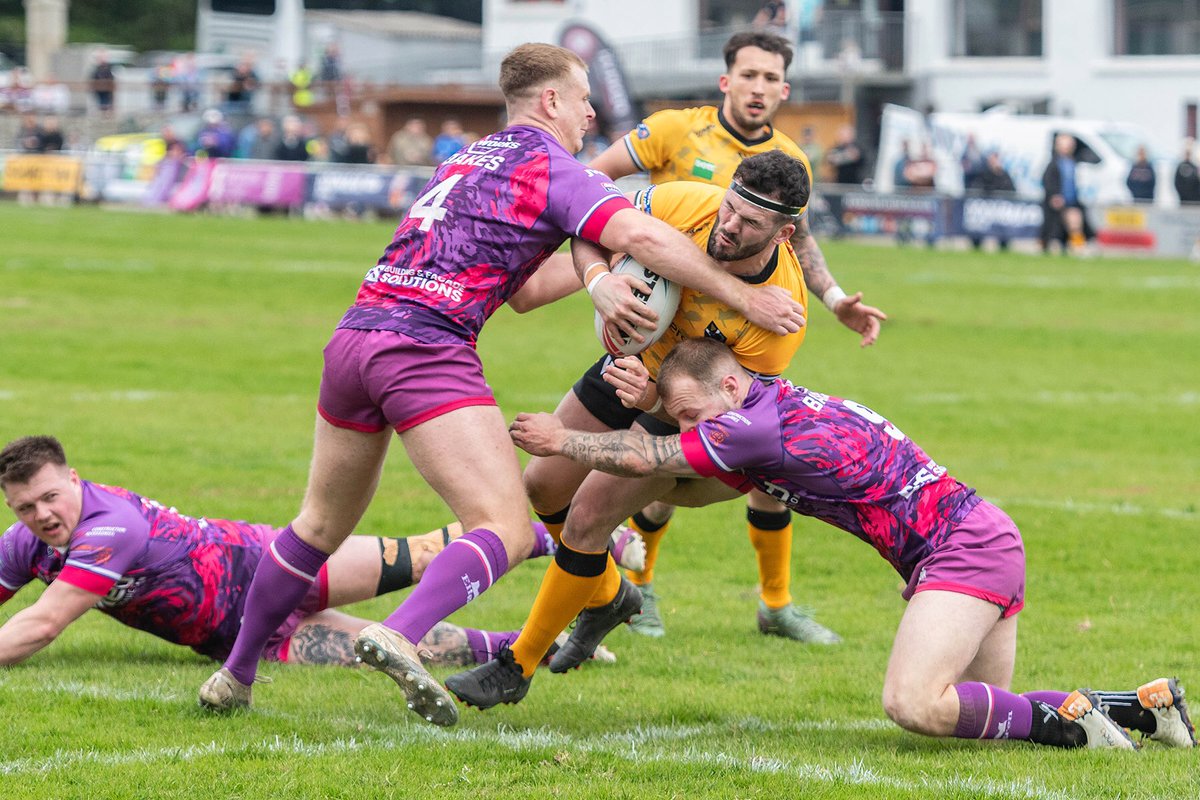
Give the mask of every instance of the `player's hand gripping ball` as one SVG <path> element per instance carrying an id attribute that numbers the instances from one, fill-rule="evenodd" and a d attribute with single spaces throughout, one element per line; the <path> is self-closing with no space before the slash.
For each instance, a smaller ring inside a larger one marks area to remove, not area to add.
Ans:
<path id="1" fill-rule="evenodd" d="M 661 338 L 669 327 L 679 305 L 681 292 L 679 285 L 644 267 L 627 254 L 611 270 L 614 275 L 631 275 L 650 287 L 649 295 L 639 291 L 633 292 L 636 298 L 658 314 L 655 328 L 638 328 L 639 332 L 646 338 L 642 343 L 617 331 L 613 332 L 606 326 L 598 311 L 595 316 L 595 332 L 607 351 L 614 356 L 635 355 L 647 349 Z"/>

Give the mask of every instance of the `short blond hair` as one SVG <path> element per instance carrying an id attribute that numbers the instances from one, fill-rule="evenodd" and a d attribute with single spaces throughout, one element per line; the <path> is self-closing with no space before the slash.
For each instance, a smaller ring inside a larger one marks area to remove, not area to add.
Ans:
<path id="1" fill-rule="evenodd" d="M 500 69 L 499 85 L 506 100 L 511 100 L 528 95 L 531 90 L 548 82 L 568 76 L 573 66 L 578 66 L 586 72 L 587 67 L 579 56 L 566 48 L 543 43 L 526 43 L 515 48 L 503 59 Z"/>

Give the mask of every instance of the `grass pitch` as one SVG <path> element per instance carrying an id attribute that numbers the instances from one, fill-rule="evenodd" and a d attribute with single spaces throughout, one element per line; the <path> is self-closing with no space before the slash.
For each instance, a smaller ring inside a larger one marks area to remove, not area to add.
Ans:
<path id="1" fill-rule="evenodd" d="M 196 709 L 196 690 L 214 666 L 200 657 L 90 613 L 28 663 L 0 673 L 0 792 L 5 798 L 200 797 L 919 798 L 1200 798 L 1200 754 L 1148 746 L 1139 754 L 1063 752 L 1022 744 L 931 740 L 903 732 L 884 719 L 879 700 L 887 655 L 902 608 L 899 579 L 869 547 L 818 522 L 797 520 L 792 593 L 847 639 L 836 649 L 807 647 L 760 636 L 754 624 L 756 570 L 740 503 L 678 513 L 656 577 L 669 636 L 651 642 L 619 629 L 609 640 L 621 661 L 557 676 L 542 671 L 521 705 L 465 714 L 456 729 L 433 729 L 404 710 L 391 681 L 367 671 L 266 666 L 253 713 L 216 719 Z M 835 275 L 892 315 L 877 346 L 865 350 L 818 305 L 790 379 L 856 399 L 885 414 L 955 475 L 1007 509 L 1024 531 L 1029 585 L 1013 688 L 1131 688 L 1152 677 L 1177 674 L 1200 695 L 1196 577 L 1200 572 L 1200 414 L 1200 272 L 1194 263 L 1137 260 L 1091 260 L 889 249 L 824 242 Z M 322 345 L 391 234 L 387 225 L 155 216 L 0 205 L 0 436 L 55 433 L 84 477 L 129 487 L 192 514 L 283 524 L 298 508 L 307 470 Z M 480 342 L 488 376 L 504 411 L 549 410 L 598 353 L 586 297 L 528 314 L 497 313 Z M 443 504 L 420 481 L 396 446 L 362 533 L 421 533 L 448 520 Z M 537 563 L 519 568 L 454 621 L 506 630 L 522 623 L 543 570 Z M 349 610 L 382 619 L 400 598 L 384 598 Z M 1 621 L 38 596 L 32 584 L 0 610 Z"/>

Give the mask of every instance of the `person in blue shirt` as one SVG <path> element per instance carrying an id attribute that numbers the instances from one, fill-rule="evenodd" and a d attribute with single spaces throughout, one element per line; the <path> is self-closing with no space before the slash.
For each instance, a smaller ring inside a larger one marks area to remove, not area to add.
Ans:
<path id="1" fill-rule="evenodd" d="M 1051 242 L 1058 241 L 1064 250 L 1077 253 L 1084 251 L 1088 242 L 1094 234 L 1087 220 L 1086 210 L 1081 201 L 1077 179 L 1076 138 L 1070 134 L 1060 133 L 1055 136 L 1052 157 L 1043 174 L 1042 179 L 1045 195 L 1043 203 L 1043 223 L 1040 237 L 1043 251 L 1049 252 Z"/>

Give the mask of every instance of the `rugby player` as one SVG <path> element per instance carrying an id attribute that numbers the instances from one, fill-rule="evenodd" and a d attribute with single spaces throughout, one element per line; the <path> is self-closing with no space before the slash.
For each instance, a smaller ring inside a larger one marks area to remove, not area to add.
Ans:
<path id="1" fill-rule="evenodd" d="M 1195 740 L 1182 689 L 1175 679 L 1158 678 L 1131 692 L 1037 692 L 1021 695 L 1009 691 L 1016 653 L 1017 617 L 1025 596 L 1024 550 L 1020 534 L 1009 516 L 953 477 L 887 419 L 859 403 L 778 381 L 766 385 L 745 370 L 728 347 L 709 338 L 679 342 L 658 370 L 657 389 L 667 412 L 679 422 L 682 434 L 655 437 L 638 430 L 595 433 L 569 429 L 554 415 L 518 415 L 511 427 L 512 440 L 533 455 L 566 457 L 609 474 L 610 496 L 620 494 L 623 482 L 655 481 L 677 504 L 693 506 L 720 501 L 755 487 L 777 498 L 794 512 L 816 518 L 852 534 L 874 547 L 907 582 L 902 595 L 909 602 L 898 628 L 884 682 L 883 705 L 888 716 L 904 729 L 930 736 L 1025 740 L 1051 746 L 1135 749 L 1126 727 L 1173 747 L 1194 747 Z M 512 649 L 503 648 L 495 661 L 449 678 L 447 684 L 463 701 L 482 708 L 523 699 L 532 680 Z M 604 545 L 615 510 L 609 501 L 573 504 L 565 529 L 593 547 Z"/>
<path id="2" fill-rule="evenodd" d="M 417 588 L 387 619 L 360 631 L 354 646 L 364 661 L 397 682 L 411 711 L 433 724 L 452 725 L 458 720 L 455 702 L 421 665 L 415 646 L 433 625 L 480 595 L 532 550 L 533 535 L 517 457 L 474 346 L 483 324 L 570 235 L 628 253 L 673 281 L 710 293 L 765 328 L 785 335 L 803 326 L 802 307 L 780 287 L 751 287 L 698 256 L 678 230 L 636 211 L 606 175 L 575 160 L 593 113 L 584 63 L 570 51 L 551 45 L 526 43 L 510 52 L 501 63 L 500 82 L 510 126 L 473 144 L 443 162 L 406 215 L 326 346 L 308 488 L 298 517 L 275 538 L 271 559 L 261 559 L 246 600 L 243 624 L 226 663 L 199 690 L 202 705 L 221 711 L 248 705 L 262 645 L 304 598 L 323 563 L 352 531 L 373 496 L 394 430 L 425 481 L 437 492 L 467 531 L 434 558 Z M 626 291 L 626 316 L 640 320 L 639 302 Z"/>

